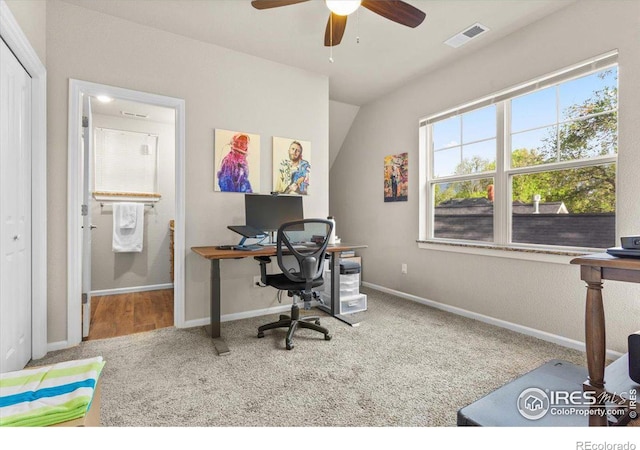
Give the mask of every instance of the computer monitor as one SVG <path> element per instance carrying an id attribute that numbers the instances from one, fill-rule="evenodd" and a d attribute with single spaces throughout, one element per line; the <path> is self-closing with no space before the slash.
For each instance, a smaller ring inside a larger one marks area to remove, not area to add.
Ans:
<path id="1" fill-rule="evenodd" d="M 256 228 L 265 232 L 276 232 L 282 223 L 304 219 L 303 208 L 303 200 L 301 196 L 295 195 L 273 195 L 245 194 L 245 221 L 246 225 Z"/>

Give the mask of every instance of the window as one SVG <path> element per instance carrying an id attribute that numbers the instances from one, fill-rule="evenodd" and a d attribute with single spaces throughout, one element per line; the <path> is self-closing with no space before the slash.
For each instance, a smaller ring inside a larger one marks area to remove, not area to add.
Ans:
<path id="1" fill-rule="evenodd" d="M 95 191 L 104 194 L 116 194 L 120 193 L 135 194 L 155 194 L 158 189 L 158 136 L 144 133 L 103 128 L 95 128 L 95 172 L 94 177 Z"/>
<path id="2" fill-rule="evenodd" d="M 421 218 L 422 240 L 487 244 L 504 247 L 583 248 L 607 248 L 615 245 L 615 226 L 618 101 L 616 54 L 609 54 L 513 89 L 426 119 L 420 123 L 422 175 L 424 184 L 422 200 L 426 217 Z"/>

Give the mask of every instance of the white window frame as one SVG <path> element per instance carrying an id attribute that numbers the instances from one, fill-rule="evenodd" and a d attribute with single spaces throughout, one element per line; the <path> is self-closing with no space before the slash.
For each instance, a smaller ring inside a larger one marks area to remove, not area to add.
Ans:
<path id="1" fill-rule="evenodd" d="M 537 259 L 568 263 L 566 258 L 559 260 L 554 255 L 571 256 L 589 251 L 603 251 L 601 249 L 521 243 L 511 242 L 512 224 L 512 205 L 511 178 L 516 175 L 605 165 L 617 162 L 617 155 L 596 157 L 578 160 L 563 161 L 516 168 L 511 168 L 511 142 L 510 103 L 511 99 L 613 67 L 617 66 L 617 51 L 612 51 L 564 69 L 438 114 L 419 120 L 419 177 L 420 181 L 419 200 L 419 247 L 423 248 L 457 252 L 486 254 L 496 256 L 505 256 L 521 259 Z M 496 169 L 492 171 L 460 175 L 453 175 L 434 178 L 433 173 L 434 155 L 432 129 L 432 124 L 482 108 L 492 104 L 496 105 Z M 494 242 L 470 241 L 458 239 L 438 238 L 434 236 L 434 188 L 436 184 L 494 177 Z M 565 122 L 558 119 L 559 124 Z M 581 116 L 578 120 L 586 119 Z M 539 256 L 545 254 L 553 256 Z"/>

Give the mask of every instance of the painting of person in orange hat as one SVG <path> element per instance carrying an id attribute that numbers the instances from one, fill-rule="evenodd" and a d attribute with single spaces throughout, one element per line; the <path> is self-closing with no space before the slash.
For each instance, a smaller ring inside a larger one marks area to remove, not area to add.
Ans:
<path id="1" fill-rule="evenodd" d="M 259 136 L 253 135 L 246 133 L 223 130 L 216 130 L 216 147 L 220 144 L 220 148 L 216 148 L 217 155 L 222 155 L 228 148 L 228 152 L 219 162 L 216 174 L 217 181 L 215 190 L 226 192 L 235 192 L 252 193 L 259 184 Z M 252 172 L 249 167 L 258 160 L 257 166 Z M 249 176 L 253 172 L 257 173 L 258 177 Z M 257 140 L 257 144 L 253 140 Z"/>

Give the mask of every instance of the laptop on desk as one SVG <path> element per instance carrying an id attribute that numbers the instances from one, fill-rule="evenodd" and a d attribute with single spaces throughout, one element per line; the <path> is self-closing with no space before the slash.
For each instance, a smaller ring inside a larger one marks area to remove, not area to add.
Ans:
<path id="1" fill-rule="evenodd" d="M 250 238 L 253 239 L 263 239 L 267 237 L 267 234 L 260 230 L 250 226 L 246 225 L 231 225 L 227 227 L 233 231 L 243 236 L 241 240 L 238 245 L 233 246 L 233 250 L 242 250 L 247 251 L 258 250 L 262 248 L 262 246 L 255 244 L 245 244 L 245 241 Z"/>
<path id="2" fill-rule="evenodd" d="M 231 225 L 227 227 L 227 228 L 247 238 L 258 238 L 258 239 L 266 237 L 267 235 L 266 233 L 251 226 L 245 225 Z"/>

